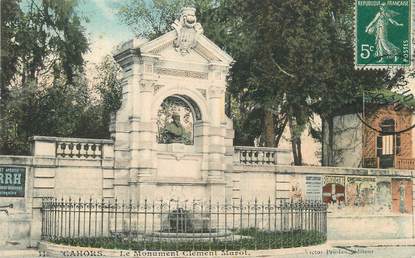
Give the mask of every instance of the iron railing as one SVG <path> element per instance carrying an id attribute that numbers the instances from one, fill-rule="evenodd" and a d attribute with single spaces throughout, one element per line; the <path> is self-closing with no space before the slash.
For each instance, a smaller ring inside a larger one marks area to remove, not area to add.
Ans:
<path id="1" fill-rule="evenodd" d="M 87 242 L 88 246 L 94 246 L 94 242 L 102 240 L 108 241 L 117 240 L 123 242 L 134 243 L 134 249 L 152 250 L 163 250 L 187 248 L 193 250 L 200 248 L 211 250 L 216 248 L 235 249 L 241 248 L 250 249 L 260 249 L 307 245 L 316 243 L 321 239 L 325 240 L 327 231 L 327 206 L 322 203 L 310 201 L 306 202 L 261 201 L 255 200 L 245 202 L 241 199 L 228 203 L 223 203 L 208 201 L 179 201 L 175 200 L 163 201 L 153 201 L 145 200 L 141 202 L 125 201 L 84 200 L 44 198 L 42 204 L 42 239 L 63 243 L 67 243 L 77 239 L 76 243 Z M 189 243 L 188 247 L 183 247 L 184 242 Z"/>

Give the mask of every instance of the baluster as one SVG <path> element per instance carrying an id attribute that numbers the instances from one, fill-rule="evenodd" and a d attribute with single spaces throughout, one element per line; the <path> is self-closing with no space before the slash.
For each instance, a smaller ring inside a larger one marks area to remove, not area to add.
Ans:
<path id="1" fill-rule="evenodd" d="M 84 155 L 85 158 L 88 158 L 89 156 L 89 150 L 90 146 L 87 142 L 86 144 L 84 144 L 83 148 L 85 152 Z"/>
<path id="2" fill-rule="evenodd" d="M 252 150 L 249 150 L 249 162 L 250 164 L 254 164 L 255 160 L 254 162 L 254 150 L 250 149 Z"/>
<path id="3" fill-rule="evenodd" d="M 58 157 L 62 155 L 62 153 L 61 155 L 62 151 L 60 147 L 61 147 L 60 144 L 61 143 L 56 142 L 56 156 Z"/>
<path id="4" fill-rule="evenodd" d="M 102 153 L 103 155 L 102 150 L 102 146 L 100 143 L 98 146 L 98 152 L 99 150 L 98 157 L 102 158 Z"/>
<path id="5" fill-rule="evenodd" d="M 272 152 L 264 150 L 264 164 L 270 164 L 270 153 Z"/>
<path id="6" fill-rule="evenodd" d="M 85 158 L 85 156 L 86 152 L 84 147 L 85 143 L 79 143 L 80 147 L 79 154 L 79 158 Z"/>
<path id="7" fill-rule="evenodd" d="M 76 144 L 76 147 L 77 153 L 76 155 L 79 159 L 81 156 L 82 147 L 81 143 L 77 143 L 79 144 Z"/>
<path id="8" fill-rule="evenodd" d="M 64 157 L 66 156 L 65 149 L 66 151 L 66 143 L 61 143 L 60 146 L 61 152 L 61 156 Z"/>
<path id="9" fill-rule="evenodd" d="M 243 160 L 241 160 L 243 164 L 247 164 L 247 159 L 248 161 L 247 156 L 248 156 L 247 151 L 243 150 L 241 151 L 242 159 Z"/>
<path id="10" fill-rule="evenodd" d="M 263 164 L 262 161 L 263 155 L 263 151 L 259 150 L 257 150 L 255 155 L 256 157 L 256 164 Z"/>
<path id="11" fill-rule="evenodd" d="M 73 157 L 73 153 L 74 145 L 75 144 L 71 143 L 68 145 L 69 151 L 70 149 L 69 157 L 73 158 L 71 157 Z"/>
<path id="12" fill-rule="evenodd" d="M 94 160 L 96 157 L 96 153 L 97 145 L 96 144 L 92 144 L 91 146 L 92 154 L 91 155 Z"/>

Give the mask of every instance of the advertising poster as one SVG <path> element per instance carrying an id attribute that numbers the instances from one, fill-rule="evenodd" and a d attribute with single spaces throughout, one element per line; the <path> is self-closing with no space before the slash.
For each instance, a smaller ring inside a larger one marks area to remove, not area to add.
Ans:
<path id="1" fill-rule="evenodd" d="M 346 182 L 346 202 L 347 206 L 363 207 L 375 204 L 375 196 L 377 187 L 376 184 L 376 178 L 362 177 L 347 177 Z"/>
<path id="2" fill-rule="evenodd" d="M 413 197 L 412 192 L 413 187 L 412 186 L 412 182 L 411 180 L 399 179 L 394 179 L 396 178 L 392 179 L 392 211 L 395 213 L 412 213 L 413 209 L 412 204 Z"/>

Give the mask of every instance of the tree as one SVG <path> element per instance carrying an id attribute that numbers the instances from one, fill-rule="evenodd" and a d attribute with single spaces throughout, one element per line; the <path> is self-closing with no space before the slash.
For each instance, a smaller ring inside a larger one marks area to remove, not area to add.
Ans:
<path id="1" fill-rule="evenodd" d="M 335 2 L 328 0 L 313 1 L 303 0 L 260 1 L 250 0 L 230 0 L 226 1 L 189 1 L 202 6 L 199 17 L 207 36 L 232 56 L 236 61 L 231 68 L 228 80 L 229 88 L 228 109 L 235 125 L 235 144 L 251 145 L 256 138 L 260 138 L 265 146 L 276 147 L 286 126 L 290 129 L 294 164 L 302 165 L 301 135 L 316 113 L 320 115 L 324 125 L 328 124 L 329 140 L 329 149 L 333 146 L 333 118 L 337 111 L 356 102 L 363 89 L 374 87 L 382 87 L 388 73 L 376 71 L 355 71 L 353 63 L 353 5 L 352 1 Z M 135 11 L 124 12 L 124 22 L 137 29 L 140 24 L 134 15 L 140 19 L 151 16 L 152 25 L 136 33 L 153 38 L 167 31 L 169 25 L 178 15 L 178 8 L 174 10 L 166 5 L 146 5 L 144 0 L 139 2 Z M 180 2 L 177 7 L 189 3 L 185 1 L 166 1 L 171 4 Z M 320 135 L 315 130 L 312 135 Z M 331 165 L 333 158 L 329 157 Z M 165 1 L 152 1 L 160 3 Z M 398 77 L 394 76 L 392 82 Z"/>
<path id="2" fill-rule="evenodd" d="M 21 17 L 21 12 L 18 1 L 0 1 L 1 15 L 1 69 L 0 78 L 1 76 L 0 85 L 0 108 L 2 102 L 3 104 L 5 100 L 8 96 L 9 92 L 8 86 L 7 88 L 8 83 L 16 72 L 16 66 L 18 59 L 17 53 L 19 43 L 16 42 L 15 35 L 18 29 L 19 21 L 19 17 Z"/>
<path id="3" fill-rule="evenodd" d="M 115 61 L 112 56 L 108 55 L 103 58 L 101 63 L 96 66 L 97 75 L 93 78 L 95 83 L 94 88 L 99 98 L 96 108 L 102 119 L 95 125 L 99 128 L 101 128 L 100 132 L 101 137 L 105 138 L 109 137 L 109 130 L 108 130 L 111 120 L 111 116 L 119 109 L 121 105 L 122 95 L 122 89 L 120 75 L 121 77 L 121 69 Z"/>
<path id="4" fill-rule="evenodd" d="M 197 10 L 196 16 L 200 18 L 207 14 L 207 10 L 212 8 L 216 5 L 216 1 L 212 0 L 153 0 L 149 1 L 141 0 L 136 1 L 128 0 L 122 4 L 118 12 L 120 19 L 121 17 L 122 22 L 130 26 L 137 36 L 144 38 L 153 39 L 171 30 L 170 26 L 179 15 L 181 8 L 188 6 L 194 6 Z"/>
<path id="5" fill-rule="evenodd" d="M 0 119 L 0 153 L 26 154 L 28 150 L 28 137 L 37 134 L 48 135 L 69 136 L 72 132 L 77 120 L 77 114 L 83 110 L 82 103 L 88 103 L 87 99 L 88 91 L 82 75 L 84 62 L 82 56 L 88 49 L 88 44 L 83 27 L 81 25 L 81 19 L 76 12 L 77 1 L 73 0 L 60 1 L 42 0 L 33 0 L 25 1 L 12 0 L 8 1 L 1 1 L 2 13 L 1 33 L 2 41 Z"/>
<path id="6" fill-rule="evenodd" d="M 52 71 L 54 76 L 60 76 L 62 70 L 67 82 L 71 83 L 76 70 L 82 73 L 83 65 L 83 59 L 82 55 L 88 50 L 88 44 L 83 27 L 81 25 L 81 19 L 77 14 L 75 10 L 77 3 L 75 0 L 60 1 L 40 0 L 30 0 L 19 4 L 19 1 L 14 0 L 1 2 L 8 7 L 5 11 L 12 10 L 12 14 L 16 15 L 16 19 L 10 18 L 9 14 L 5 15 L 6 19 L 2 25 L 2 35 L 4 27 L 4 38 L 14 44 L 5 45 L 6 51 L 7 59 L 12 59 L 16 62 L 10 62 L 2 63 L 2 70 L 6 70 L 8 75 L 2 82 L 3 85 L 24 85 L 26 81 L 37 80 Z"/>
<path id="7" fill-rule="evenodd" d="M 356 107 L 352 112 L 360 112 L 359 107 L 362 100 L 362 92 L 376 88 L 393 88 L 402 78 L 402 70 L 393 73 L 382 71 L 358 71 L 354 69 L 353 44 L 353 17 L 354 3 L 351 1 L 340 2 L 332 3 L 329 8 L 332 17 L 325 29 L 329 32 L 329 41 L 327 55 L 332 67 L 327 71 L 329 76 L 316 87 L 311 96 L 312 100 L 310 104 L 312 111 L 320 115 L 322 122 L 322 136 L 327 135 L 327 141 L 322 137 L 321 139 L 323 151 L 322 165 L 335 166 L 334 134 L 335 134 L 333 117 L 345 108 Z"/>
<path id="8" fill-rule="evenodd" d="M 259 3 L 255 1 L 248 1 L 236 3 L 238 12 L 244 24 L 244 30 L 255 35 L 248 46 L 253 53 L 250 61 L 244 61 L 245 64 L 253 64 L 252 67 L 245 66 L 238 70 L 233 69 L 232 75 L 241 74 L 239 85 L 231 84 L 237 93 L 240 85 L 247 85 L 251 87 L 246 91 L 251 94 L 251 98 L 264 109 L 263 121 L 266 146 L 275 147 L 276 131 L 281 135 L 284 127 L 288 124 L 290 129 L 293 152 L 295 164 L 300 165 L 302 161 L 301 154 L 301 141 L 300 136 L 312 113 L 307 102 L 314 87 L 325 78 L 326 74 L 322 72 L 323 66 L 330 65 L 325 59 L 323 53 L 328 43 L 328 35 L 322 28 L 328 17 L 327 11 L 328 1 L 321 1 L 317 3 L 306 1 L 286 1 L 263 1 Z M 237 61 L 248 58 L 242 53 Z M 281 117 L 277 119 L 276 113 Z"/>

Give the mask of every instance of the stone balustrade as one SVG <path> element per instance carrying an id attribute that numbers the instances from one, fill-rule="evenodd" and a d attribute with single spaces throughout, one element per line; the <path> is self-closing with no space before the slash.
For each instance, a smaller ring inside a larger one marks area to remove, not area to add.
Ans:
<path id="1" fill-rule="evenodd" d="M 411 170 L 415 169 L 415 159 L 411 158 L 403 158 L 397 157 L 396 162 L 397 162 L 396 167 L 398 169 L 407 169 Z"/>
<path id="2" fill-rule="evenodd" d="M 112 140 L 100 139 L 72 138 L 52 137 L 38 136 L 34 136 L 32 140 L 33 140 L 32 151 L 34 156 L 47 156 L 64 158 L 75 159 L 104 159 L 104 154 L 106 148 L 109 156 L 112 156 L 112 148 L 113 142 Z"/>
<path id="3" fill-rule="evenodd" d="M 268 165 L 287 164 L 291 164 L 290 154 L 290 150 L 284 149 L 265 147 L 240 146 L 239 146 L 234 146 L 234 163 L 244 164 L 261 165 Z"/>
<path id="4" fill-rule="evenodd" d="M 415 159 L 413 158 L 408 158 L 396 157 L 395 160 L 395 164 L 394 168 L 398 169 L 413 170 L 415 169 Z M 366 168 L 381 168 L 379 158 L 365 158 L 363 163 L 363 167 Z"/>

